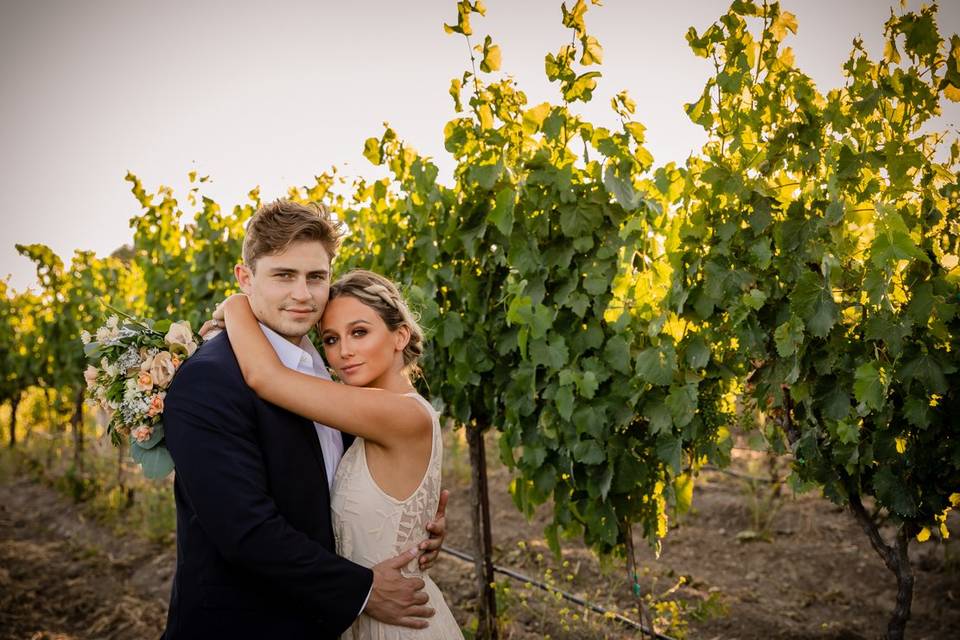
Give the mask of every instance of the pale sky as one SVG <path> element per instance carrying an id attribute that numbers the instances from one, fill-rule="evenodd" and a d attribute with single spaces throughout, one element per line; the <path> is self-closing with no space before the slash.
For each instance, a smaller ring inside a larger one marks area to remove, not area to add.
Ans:
<path id="1" fill-rule="evenodd" d="M 380 134 L 385 120 L 448 175 L 453 165 L 443 148 L 442 126 L 453 116 L 448 83 L 470 66 L 464 36 L 444 34 L 441 23 L 456 21 L 454 0 L 276 1 L 0 0 L 0 191 L 3 195 L 0 271 L 19 290 L 34 282 L 33 264 L 18 255 L 13 244 L 44 242 L 68 261 L 74 249 L 91 249 L 103 256 L 133 238 L 127 221 L 140 210 L 123 178 L 129 169 L 151 190 L 164 183 L 184 197 L 190 170 L 212 177 L 204 192 L 226 208 L 246 200 L 246 192 L 258 184 L 266 201 L 336 165 L 348 176 L 376 174 L 361 154 L 364 139 Z M 684 36 L 689 25 L 702 30 L 723 13 L 729 2 L 716 0 L 608 0 L 587 13 L 588 29 L 604 46 L 603 75 L 593 101 L 579 110 L 596 123 L 615 126 L 609 97 L 626 88 L 638 104 L 637 118 L 648 127 L 648 147 L 658 164 L 683 160 L 704 142 L 702 130 L 688 121 L 682 105 L 698 96 L 713 67 L 689 51 Z M 881 53 L 882 27 L 892 3 L 875 0 L 785 0 L 781 5 L 798 16 L 799 34 L 789 39 L 800 68 L 813 77 L 822 91 L 842 84 L 841 68 L 858 33 L 876 57 Z M 503 50 L 502 72 L 514 76 L 532 105 L 547 100 L 559 102 L 558 89 L 544 79 L 543 58 L 571 39 L 560 23 L 559 0 L 487 0 L 487 18 L 473 17 L 474 44 L 489 33 Z M 939 26 L 945 37 L 960 30 L 960 2 L 941 2 Z M 944 111 L 943 126 L 960 124 L 960 107 L 951 103 Z"/>

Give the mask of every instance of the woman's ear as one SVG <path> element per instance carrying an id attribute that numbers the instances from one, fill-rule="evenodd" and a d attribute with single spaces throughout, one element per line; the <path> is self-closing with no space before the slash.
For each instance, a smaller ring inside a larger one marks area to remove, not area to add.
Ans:
<path id="1" fill-rule="evenodd" d="M 398 352 L 402 352 L 406 347 L 410 340 L 411 335 L 409 327 L 404 324 L 399 327 L 394 331 L 395 343 L 395 350 Z"/>

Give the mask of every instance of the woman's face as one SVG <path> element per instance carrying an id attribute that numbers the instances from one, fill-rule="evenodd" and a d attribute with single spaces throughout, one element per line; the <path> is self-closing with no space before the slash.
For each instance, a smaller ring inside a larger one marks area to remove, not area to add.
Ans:
<path id="1" fill-rule="evenodd" d="M 354 386 L 365 386 L 386 388 L 391 376 L 400 376 L 403 366 L 402 352 L 407 340 L 406 332 L 402 328 L 392 332 L 375 310 L 353 297 L 345 295 L 328 301 L 320 323 L 320 333 L 327 361 L 344 383 Z"/>

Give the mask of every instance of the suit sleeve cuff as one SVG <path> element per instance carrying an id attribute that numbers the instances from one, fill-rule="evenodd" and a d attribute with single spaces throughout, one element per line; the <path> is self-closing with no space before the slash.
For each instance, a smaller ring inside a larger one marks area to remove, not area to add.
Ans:
<path id="1" fill-rule="evenodd" d="M 372 591 L 373 586 L 372 583 L 369 591 L 360 609 L 357 614 L 357 618 L 358 616 L 363 613 L 369 601 Z"/>

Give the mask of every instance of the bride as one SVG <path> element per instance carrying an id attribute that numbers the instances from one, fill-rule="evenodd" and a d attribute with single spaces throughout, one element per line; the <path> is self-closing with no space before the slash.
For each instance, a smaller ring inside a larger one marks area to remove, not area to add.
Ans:
<path id="1" fill-rule="evenodd" d="M 263 334 L 244 294 L 229 297 L 214 316 L 224 321 L 245 381 L 261 398 L 297 414 L 357 436 L 339 464 L 332 489 L 331 507 L 338 554 L 368 568 L 417 546 L 438 505 L 440 494 L 442 447 L 438 415 L 413 386 L 410 379 L 419 372 L 417 364 L 423 348 L 423 333 L 396 287 L 386 277 L 356 269 L 332 284 L 319 328 L 326 359 L 344 385 L 303 374 L 285 367 Z M 386 625 L 362 613 L 342 637 L 352 640 L 448 639 L 464 637 L 435 583 L 421 571 L 415 557 L 402 573 L 423 578 L 430 604 L 436 611 L 425 630 Z"/>

